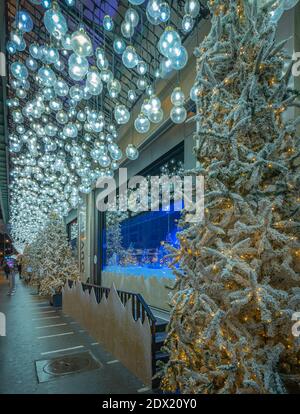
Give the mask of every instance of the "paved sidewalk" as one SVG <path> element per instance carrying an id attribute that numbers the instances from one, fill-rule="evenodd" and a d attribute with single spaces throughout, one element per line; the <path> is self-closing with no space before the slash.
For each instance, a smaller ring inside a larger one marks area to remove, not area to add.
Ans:
<path id="1" fill-rule="evenodd" d="M 8 283 L 0 274 L 0 311 L 6 315 L 6 322 L 7 328 L 6 337 L 0 337 L 0 394 L 38 394 L 42 393 L 53 394 L 128 394 L 142 392 L 149 392 L 139 380 L 100 346 L 75 322 L 70 318 L 63 315 L 61 311 L 57 311 L 52 308 L 46 299 L 33 294 L 34 290 L 30 287 L 25 286 L 16 275 L 16 295 L 7 297 Z M 104 365 L 100 368 L 93 371 L 71 374 L 48 382 L 38 383 L 35 365 L 35 361 L 88 350 Z"/>

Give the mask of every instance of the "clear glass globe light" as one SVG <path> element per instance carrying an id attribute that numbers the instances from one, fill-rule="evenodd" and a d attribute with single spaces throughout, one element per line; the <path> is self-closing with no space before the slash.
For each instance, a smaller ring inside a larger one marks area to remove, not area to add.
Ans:
<path id="1" fill-rule="evenodd" d="M 150 122 L 148 118 L 143 114 L 139 114 L 134 123 L 135 128 L 137 132 L 142 133 L 146 133 L 149 131 L 150 127 Z"/>
<path id="2" fill-rule="evenodd" d="M 51 68 L 47 66 L 44 66 L 40 68 L 38 72 L 38 77 L 39 81 L 43 86 L 50 87 L 54 86 L 57 80 L 55 73 Z"/>
<path id="3" fill-rule="evenodd" d="M 168 26 L 162 34 L 159 40 L 158 47 L 159 50 L 161 54 L 168 58 L 171 58 L 170 53 L 172 48 L 177 47 L 181 45 L 181 40 L 180 36 L 176 30 L 175 30 L 170 26 Z"/>
<path id="4" fill-rule="evenodd" d="M 186 66 L 188 59 L 188 55 L 187 51 L 184 46 L 179 46 L 181 47 L 175 47 L 172 52 L 173 56 L 170 59 L 172 63 L 172 68 L 176 70 L 180 70 L 184 68 Z"/>
<path id="5" fill-rule="evenodd" d="M 126 149 L 126 153 L 127 157 L 131 160 L 135 160 L 137 159 L 139 155 L 139 151 L 138 150 L 133 144 L 129 144 Z"/>
<path id="6" fill-rule="evenodd" d="M 136 10 L 132 8 L 128 8 L 125 14 L 125 20 L 129 22 L 133 27 L 136 27 L 138 25 L 139 21 L 139 16 Z"/>
<path id="7" fill-rule="evenodd" d="M 198 0 L 186 0 L 184 8 L 186 14 L 190 14 L 192 17 L 193 18 L 197 17 L 200 11 L 200 4 Z"/>
<path id="8" fill-rule="evenodd" d="M 124 20 L 121 25 L 121 31 L 122 35 L 126 38 L 131 38 L 133 36 L 134 32 L 134 26 L 128 21 Z"/>
<path id="9" fill-rule="evenodd" d="M 55 6 L 45 12 L 44 17 L 44 24 L 48 32 L 55 38 L 59 40 L 61 40 L 66 33 L 68 29 L 66 20 L 62 13 L 60 12 L 59 7 L 55 5 Z"/>
<path id="10" fill-rule="evenodd" d="M 182 30 L 186 33 L 190 32 L 193 28 L 194 24 L 194 20 L 190 14 L 187 14 L 183 17 L 182 22 Z"/>
<path id="11" fill-rule="evenodd" d="M 31 32 L 33 28 L 33 23 L 32 19 L 30 15 L 27 11 L 23 10 L 21 10 L 16 13 L 15 23 L 17 28 L 23 32 Z"/>
<path id="12" fill-rule="evenodd" d="M 155 111 L 152 111 L 150 112 L 148 117 L 150 121 L 156 124 L 161 122 L 163 119 L 164 114 L 163 113 L 162 109 L 161 108 Z"/>
<path id="13" fill-rule="evenodd" d="M 135 91 L 133 90 L 128 90 L 128 96 L 127 94 L 129 101 L 134 102 L 136 100 L 137 96 Z"/>
<path id="14" fill-rule="evenodd" d="M 128 110 L 125 105 L 117 105 L 115 108 L 114 112 L 114 116 L 116 121 L 119 125 L 125 124 L 129 121 L 130 117 L 130 114 Z"/>
<path id="15" fill-rule="evenodd" d="M 93 53 L 93 48 L 92 43 L 89 37 L 82 26 L 77 31 L 72 34 L 71 39 L 71 45 L 72 49 L 78 56 L 85 57 L 91 56 Z"/>
<path id="16" fill-rule="evenodd" d="M 125 50 L 122 55 L 122 61 L 124 65 L 125 66 L 130 69 L 134 68 L 138 63 L 138 56 L 134 47 L 132 46 L 127 46 Z"/>
<path id="17" fill-rule="evenodd" d="M 11 72 L 14 77 L 19 80 L 27 79 L 28 77 L 28 71 L 25 65 L 24 64 L 17 61 L 11 64 Z"/>
<path id="18" fill-rule="evenodd" d="M 159 17 L 160 21 L 164 23 L 168 21 L 170 18 L 170 13 L 171 15 L 169 4 L 165 2 L 164 2 L 160 4 Z"/>
<path id="19" fill-rule="evenodd" d="M 87 74 L 86 86 L 87 90 L 91 93 L 91 95 L 97 96 L 98 95 L 102 92 L 103 88 L 103 84 L 102 83 L 100 74 L 96 67 L 92 67 Z"/>
<path id="20" fill-rule="evenodd" d="M 148 70 L 148 64 L 146 62 L 142 61 L 141 61 L 139 62 L 138 63 L 136 69 L 139 75 L 143 75 L 142 76 L 146 74 Z"/>
<path id="21" fill-rule="evenodd" d="M 118 54 L 122 54 L 124 51 L 126 47 L 126 45 L 123 39 L 119 38 L 116 38 L 114 41 L 113 45 L 114 51 Z"/>
<path id="22" fill-rule="evenodd" d="M 180 124 L 184 122 L 185 121 L 187 116 L 187 112 L 185 108 L 184 107 L 176 106 L 177 107 L 173 107 L 171 110 L 170 116 L 172 121 L 176 124 Z"/>
<path id="23" fill-rule="evenodd" d="M 82 80 L 86 75 L 88 71 L 89 67 L 89 65 L 88 61 L 85 57 L 81 57 L 73 53 L 69 58 L 68 62 L 69 70 L 69 75 L 73 80 L 78 81 Z"/>
<path id="24" fill-rule="evenodd" d="M 176 87 L 173 91 L 171 95 L 171 101 L 174 106 L 181 106 L 183 105 L 185 100 L 185 96 L 180 87 Z"/>
<path id="25" fill-rule="evenodd" d="M 103 26 L 106 31 L 112 31 L 114 27 L 114 23 L 111 17 L 112 16 L 106 15 L 105 15 L 103 19 Z"/>

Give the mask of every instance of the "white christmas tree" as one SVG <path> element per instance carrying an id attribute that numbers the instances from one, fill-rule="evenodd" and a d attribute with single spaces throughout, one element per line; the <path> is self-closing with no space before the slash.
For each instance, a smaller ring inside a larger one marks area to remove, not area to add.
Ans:
<path id="1" fill-rule="evenodd" d="M 121 228 L 121 222 L 128 217 L 127 213 L 117 212 L 107 212 L 106 215 L 106 251 L 107 263 L 111 265 L 118 265 L 122 260 L 124 256 L 123 239 Z"/>
<path id="2" fill-rule="evenodd" d="M 286 55 L 284 51 L 285 42 L 275 44 L 277 2 L 271 1 L 259 9 L 256 1 L 236 0 L 210 0 L 208 4 L 212 15 L 212 30 L 196 50 L 197 72 L 195 91 L 197 96 L 196 137 L 197 173 L 205 176 L 205 218 L 201 224 L 181 224 L 186 227 L 180 234 L 180 249 L 172 249 L 176 283 L 171 302 L 172 309 L 166 345 L 171 360 L 163 367 L 162 389 L 187 393 L 286 393 L 282 374 L 299 374 L 299 342 L 292 334 L 292 315 L 300 306 L 299 228 L 300 142 L 295 129 L 300 120 L 284 120 L 285 110 L 299 105 L 296 92 L 288 87 L 292 65 L 285 69 Z M 175 263 L 181 264 L 178 270 Z"/>
<path id="3" fill-rule="evenodd" d="M 49 221 L 43 232 L 43 242 L 41 239 L 40 242 L 39 253 L 42 252 L 36 260 L 35 270 L 34 271 L 35 275 L 38 275 L 39 287 L 39 293 L 46 296 L 60 292 L 67 279 L 79 280 L 79 272 L 77 264 L 67 239 L 66 229 L 62 219 L 55 214 L 50 214 Z M 35 243 L 37 249 L 37 242 L 39 240 L 39 236 Z"/>

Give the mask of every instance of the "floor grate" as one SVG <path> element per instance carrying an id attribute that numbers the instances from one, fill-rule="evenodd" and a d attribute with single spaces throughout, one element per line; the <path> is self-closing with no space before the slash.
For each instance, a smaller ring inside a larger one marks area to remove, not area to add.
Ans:
<path id="1" fill-rule="evenodd" d="M 35 362 L 38 379 L 39 383 L 50 381 L 58 378 L 64 376 L 93 370 L 101 368 L 103 366 L 94 356 L 90 351 L 86 352 L 82 352 L 65 355 L 60 356 L 55 358 L 44 360 L 40 360 Z"/>

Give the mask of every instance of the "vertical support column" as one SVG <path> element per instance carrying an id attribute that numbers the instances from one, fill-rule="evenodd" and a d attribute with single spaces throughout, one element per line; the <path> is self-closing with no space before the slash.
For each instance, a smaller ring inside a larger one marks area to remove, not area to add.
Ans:
<path id="1" fill-rule="evenodd" d="M 2 208 L 3 213 L 3 217 L 4 223 L 8 223 L 8 202 L 9 190 L 8 186 L 9 182 L 9 154 L 7 150 L 8 144 L 8 126 L 7 122 L 8 116 L 6 104 L 7 94 L 7 70 L 8 70 L 6 58 L 7 20 L 7 12 L 6 8 L 7 2 L 3 1 L 0 1 L 0 17 L 1 21 L 0 28 L 0 89 L 1 87 L 0 100 L 2 96 L 3 107 L 4 127 L 4 141 L 5 145 L 6 165 L 6 182 L 7 188 L 4 195 L 2 194 L 0 188 L 0 208 Z M 5 201 L 2 197 L 6 197 Z"/>

